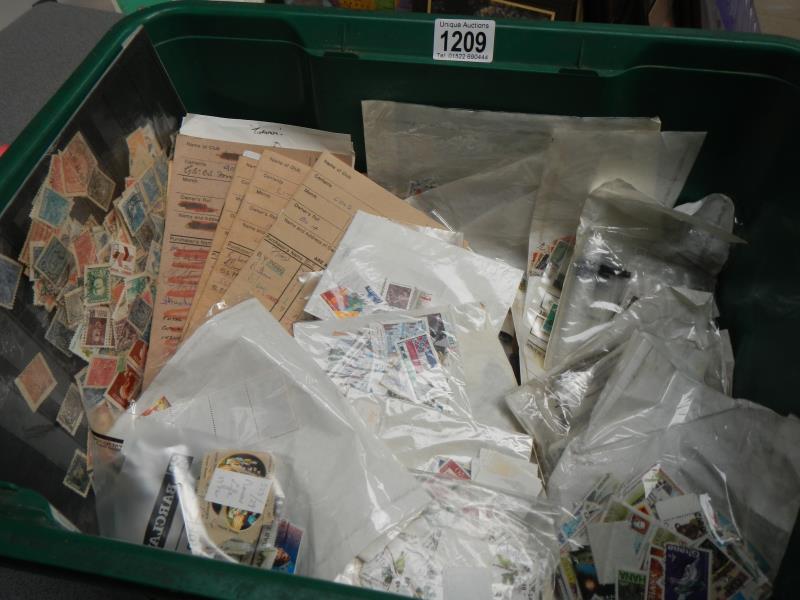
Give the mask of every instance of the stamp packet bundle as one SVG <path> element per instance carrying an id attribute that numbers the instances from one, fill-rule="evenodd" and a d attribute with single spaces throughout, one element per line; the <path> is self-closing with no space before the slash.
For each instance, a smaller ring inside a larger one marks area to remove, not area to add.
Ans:
<path id="1" fill-rule="evenodd" d="M 200 516 L 206 537 L 225 555 L 234 558 L 240 562 L 267 569 L 271 568 L 276 556 L 275 541 L 277 534 L 277 524 L 284 500 L 274 476 L 274 458 L 268 454 L 243 450 L 220 450 L 204 455 L 196 490 Z M 225 500 L 229 505 L 211 500 Z M 240 476 L 235 479 L 230 474 Z"/>
<path id="2" fill-rule="evenodd" d="M 654 465 L 623 485 L 608 476 L 599 479 L 583 500 L 572 508 L 570 517 L 562 519 L 560 526 L 561 560 L 557 584 L 565 597 L 580 600 L 593 589 L 601 597 L 626 597 L 650 600 L 676 600 L 680 598 L 698 600 L 714 600 L 720 598 L 759 599 L 768 597 L 771 588 L 757 553 L 712 506 L 707 496 L 684 492 L 661 465 Z"/>

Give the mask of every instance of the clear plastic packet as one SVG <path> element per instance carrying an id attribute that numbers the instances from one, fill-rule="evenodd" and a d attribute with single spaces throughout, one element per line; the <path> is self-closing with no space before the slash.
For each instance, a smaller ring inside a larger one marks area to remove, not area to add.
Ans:
<path id="1" fill-rule="evenodd" d="M 575 249 L 566 272 L 560 298 L 555 308 L 544 363 L 545 370 L 556 364 L 584 341 L 608 325 L 609 321 L 636 298 L 649 296 L 669 285 L 705 291 L 714 290 L 717 275 L 727 260 L 729 245 L 743 240 L 699 218 L 644 201 L 643 195 L 624 182 L 615 181 L 599 187 L 586 200 L 582 214 Z M 732 202 L 724 196 L 713 195 L 714 201 Z"/>
<path id="2" fill-rule="evenodd" d="M 683 361 L 689 373 L 714 388 L 727 393 L 731 388 L 732 367 L 729 363 L 729 341 L 714 325 L 714 301 L 711 293 L 680 288 L 668 287 L 659 290 L 651 297 L 637 299 L 621 313 L 614 315 L 607 327 L 588 340 L 543 375 L 527 382 L 506 397 L 509 407 L 528 433 L 532 434 L 538 465 L 546 478 L 555 466 L 566 444 L 585 429 L 595 404 L 619 360 L 626 343 L 636 329 L 659 336 L 675 360 Z"/>
<path id="3" fill-rule="evenodd" d="M 638 130 L 659 131 L 661 124 L 657 118 L 632 118 L 578 117 L 467 110 L 383 101 L 361 101 L 368 173 L 371 179 L 401 197 L 407 197 L 474 174 L 544 152 L 550 145 L 555 128 L 589 130 Z"/>
<path id="4" fill-rule="evenodd" d="M 204 323 L 177 351 L 131 411 L 117 422 L 117 437 L 125 438 L 119 474 L 109 465 L 98 484 L 99 512 L 104 534 L 138 543 L 148 543 L 146 535 L 165 502 L 181 504 L 182 515 L 192 518 L 205 509 L 190 492 L 201 479 L 200 467 L 207 453 L 231 450 L 269 455 L 274 466 L 275 492 L 280 489 L 285 497 L 283 508 L 291 524 L 304 532 L 296 573 L 332 579 L 347 562 L 391 527 L 419 511 L 429 499 L 382 443 L 369 434 L 327 377 L 256 300 L 248 300 Z M 219 547 L 229 559 L 235 559 L 233 547 L 229 553 L 216 537 L 216 550 L 200 532 L 197 545 L 180 533 L 183 522 L 173 515 L 170 530 L 158 534 L 176 542 L 177 548 L 217 557 Z M 193 457 L 191 465 L 182 470 L 184 498 L 165 499 L 162 487 L 176 483 L 172 458 L 174 454 Z M 195 525 L 188 523 L 186 537 Z M 127 422 L 127 432 L 119 431 Z M 232 546 L 243 546 L 239 539 Z"/>
<path id="5" fill-rule="evenodd" d="M 685 515 L 687 521 L 674 530 L 699 542 L 702 534 L 726 550 L 752 556 L 736 560 L 741 564 L 752 562 L 771 580 L 777 572 L 800 506 L 800 454 L 796 442 L 800 433 L 800 421 L 794 417 L 784 417 L 749 401 L 732 399 L 684 374 L 683 367 L 657 338 L 637 331 L 626 345 L 623 354 L 591 416 L 587 430 L 569 443 L 548 483 L 548 498 L 568 508 L 580 504 L 596 480 L 607 477 L 624 487 L 611 491 L 626 502 L 669 522 L 670 518 Z M 639 478 L 656 464 L 683 494 L 697 494 L 706 508 L 693 510 L 683 506 L 641 506 L 644 499 L 625 491 L 624 483 Z M 708 531 L 691 535 L 688 521 L 698 512 Z M 578 519 L 561 533 L 574 539 L 582 520 Z"/>
<path id="6" fill-rule="evenodd" d="M 551 597 L 558 555 L 555 527 L 559 512 L 545 500 L 532 500 L 492 490 L 470 482 L 421 474 L 417 476 L 433 499 L 419 517 L 408 524 L 385 545 L 351 563 L 337 580 L 354 585 L 431 600 L 446 600 L 450 598 L 542 599 Z"/>
<path id="7" fill-rule="evenodd" d="M 328 375 L 371 431 L 382 440 L 406 467 L 437 473 L 453 471 L 466 478 L 471 477 L 472 462 L 480 458 L 481 449 L 495 450 L 517 460 L 529 461 L 532 445 L 531 438 L 508 427 L 508 417 L 499 410 L 499 389 L 511 390 L 515 383 L 507 361 L 484 309 L 475 304 L 407 312 L 378 313 L 361 318 L 296 323 L 294 330 L 295 340 Z M 400 354 L 398 347 L 422 338 L 432 349 L 429 358 L 422 357 L 420 369 Z M 419 379 L 414 383 L 408 382 L 406 374 Z M 421 402 L 414 385 L 423 390 Z M 475 415 L 487 416 L 490 422 L 484 422 Z M 491 342 L 492 346 L 482 347 L 483 342 Z M 438 380 L 440 387 L 429 385 Z"/>
<path id="8" fill-rule="evenodd" d="M 422 311 L 382 313 L 341 321 L 331 320 L 294 324 L 294 337 L 298 343 L 331 379 L 347 399 L 392 397 L 448 414 L 470 415 L 472 411 L 467 390 L 461 339 L 472 331 L 487 325 L 486 313 L 479 305 L 466 305 L 462 307 L 433 307 Z"/>
<path id="9" fill-rule="evenodd" d="M 522 271 L 503 262 L 478 255 L 461 247 L 446 243 L 385 219 L 359 211 L 340 240 L 337 250 L 305 307 L 306 312 L 320 319 L 349 318 L 379 311 L 406 310 L 431 306 L 480 302 L 485 306 L 495 330 L 500 331 L 522 277 Z"/>
<path id="10" fill-rule="evenodd" d="M 546 164 L 530 225 L 525 323 L 528 334 L 524 355 L 530 371 L 541 372 L 551 330 L 565 275 L 575 243 L 575 236 L 585 199 L 599 185 L 615 179 L 624 179 L 643 193 L 640 199 L 670 207 L 674 205 L 704 140 L 705 133 L 621 131 L 578 131 L 560 130 L 555 133 L 554 141 L 545 157 Z"/>
<path id="11" fill-rule="evenodd" d="M 328 375 L 347 398 L 357 403 L 362 399 L 395 398 L 434 409 L 446 414 L 472 415 L 479 422 L 511 431 L 518 431 L 518 427 L 504 403 L 504 394 L 516 387 L 516 380 L 501 345 L 484 309 L 477 303 L 456 306 L 434 307 L 412 311 L 397 311 L 344 320 L 332 320 L 296 323 L 294 327 L 295 339 Z M 411 349 L 422 361 L 411 356 L 407 348 Z"/>
<path id="12" fill-rule="evenodd" d="M 451 230 L 462 232 L 472 250 L 484 256 L 501 260 L 522 270 L 526 270 L 529 231 L 536 195 L 544 166 L 543 153 L 505 165 L 461 178 L 423 192 L 407 199 L 411 205 L 425 212 Z"/>

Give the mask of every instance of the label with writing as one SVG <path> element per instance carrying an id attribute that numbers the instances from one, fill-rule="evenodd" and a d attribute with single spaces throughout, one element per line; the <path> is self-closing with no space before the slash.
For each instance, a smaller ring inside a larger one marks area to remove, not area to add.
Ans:
<path id="1" fill-rule="evenodd" d="M 272 484 L 272 479 L 250 475 L 224 469 L 217 468 L 214 472 L 208 489 L 205 495 L 205 501 L 256 513 L 263 512 Z"/>
<path id="2" fill-rule="evenodd" d="M 437 18 L 435 22 L 433 42 L 433 60 L 492 63 L 493 59 L 493 54 L 495 31 L 495 22 L 491 20 L 459 19 L 451 19 Z"/>

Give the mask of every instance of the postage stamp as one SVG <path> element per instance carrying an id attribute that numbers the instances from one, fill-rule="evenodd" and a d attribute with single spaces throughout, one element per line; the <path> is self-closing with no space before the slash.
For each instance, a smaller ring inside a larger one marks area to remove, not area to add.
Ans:
<path id="1" fill-rule="evenodd" d="M 62 159 L 60 154 L 54 152 L 51 157 L 47 182 L 56 192 L 63 194 L 64 192 L 64 177 L 62 167 Z"/>
<path id="2" fill-rule="evenodd" d="M 77 384 L 79 388 L 82 388 L 85 383 L 86 377 L 88 370 L 88 366 L 89 365 L 85 366 L 79 371 L 74 375 L 74 379 Z"/>
<path id="3" fill-rule="evenodd" d="M 664 600 L 707 600 L 710 596 L 710 582 L 711 554 L 706 550 L 671 544 L 665 544 L 665 589 Z"/>
<path id="4" fill-rule="evenodd" d="M 126 366 L 124 371 L 117 374 L 106 392 L 106 398 L 115 406 L 122 410 L 126 410 L 130 406 L 139 390 L 141 383 L 141 376 L 132 366 Z"/>
<path id="5" fill-rule="evenodd" d="M 415 372 L 420 373 L 427 370 L 436 368 L 439 364 L 436 352 L 434 350 L 429 335 L 427 333 L 400 341 L 397 345 L 400 352 L 401 357 L 412 364 Z"/>
<path id="6" fill-rule="evenodd" d="M 158 202 L 162 195 L 160 185 L 153 165 L 146 170 L 142 175 L 139 181 L 143 194 L 148 204 L 151 208 Z"/>
<path id="7" fill-rule="evenodd" d="M 135 186 L 126 190 L 119 202 L 120 212 L 128 227 L 131 234 L 135 235 L 140 230 L 144 223 L 147 215 L 146 208 L 141 194 Z"/>
<path id="8" fill-rule="evenodd" d="M 82 287 L 77 288 L 65 293 L 63 297 L 64 301 L 65 317 L 66 325 L 72 328 L 76 327 L 82 320 L 84 312 L 84 306 L 83 301 L 84 295 L 84 291 Z"/>
<path id="9" fill-rule="evenodd" d="M 153 241 L 150 245 L 148 256 L 146 263 L 146 272 L 153 276 L 154 279 L 159 273 L 160 261 L 161 247 L 157 242 Z"/>
<path id="10" fill-rule="evenodd" d="M 132 244 L 128 244 L 118 240 L 113 240 L 110 244 L 110 267 L 113 274 L 121 276 L 129 276 L 134 272 L 136 264 L 136 247 Z"/>
<path id="11" fill-rule="evenodd" d="M 101 264 L 95 265 L 87 265 L 85 269 L 84 282 L 85 306 L 91 306 L 101 304 L 108 304 L 111 300 L 110 270 L 108 265 Z"/>
<path id="12" fill-rule="evenodd" d="M 104 402 L 105 398 L 106 388 L 92 387 L 86 387 L 82 388 L 82 400 L 84 408 L 87 413 L 87 415 L 99 405 Z"/>
<path id="13" fill-rule="evenodd" d="M 383 293 L 381 295 L 390 306 L 403 310 L 407 310 L 411 303 L 414 292 L 413 287 L 391 282 L 387 280 L 384 285 Z"/>
<path id="14" fill-rule="evenodd" d="M 161 396 L 156 402 L 142 412 L 140 416 L 148 416 L 156 412 L 159 412 L 167 409 L 171 407 L 171 405 L 168 400 L 165 396 Z"/>
<path id="15" fill-rule="evenodd" d="M 130 324 L 127 319 L 121 319 L 123 320 L 115 321 L 113 326 L 115 345 L 115 350 L 118 352 L 122 352 L 132 347 L 136 341 L 140 339 L 139 335 L 136 331 Z"/>
<path id="16" fill-rule="evenodd" d="M 60 307 L 56 312 L 52 319 L 50 324 L 45 334 L 45 339 L 61 352 L 68 357 L 73 356 L 69 348 L 74 332 L 66 326 L 66 313 L 65 309 Z"/>
<path id="17" fill-rule="evenodd" d="M 616 600 L 644 600 L 646 596 L 646 584 L 647 574 L 643 572 L 618 569 L 615 583 L 616 587 Z"/>
<path id="18" fill-rule="evenodd" d="M 117 358 L 114 356 L 108 356 L 96 354 L 90 359 L 87 371 L 84 385 L 88 387 L 100 387 L 105 388 L 109 386 L 117 373 Z"/>
<path id="19" fill-rule="evenodd" d="M 167 189 L 168 179 L 168 164 L 166 156 L 162 152 L 157 158 L 154 164 L 155 171 L 162 189 L 163 189 L 166 194 Z"/>
<path id="20" fill-rule="evenodd" d="M 144 341 L 140 339 L 137 339 L 132 346 L 128 356 L 128 360 L 138 371 L 143 372 L 146 360 L 148 348 L 148 344 Z"/>
<path id="21" fill-rule="evenodd" d="M 320 295 L 323 300 L 330 308 L 334 315 L 338 318 L 349 318 L 358 316 L 363 311 L 364 303 L 362 299 L 355 293 L 344 287 L 337 287 L 322 292 Z"/>
<path id="22" fill-rule="evenodd" d="M 119 301 L 123 296 L 125 289 L 125 285 L 124 278 L 113 275 L 111 277 L 111 297 L 110 306 L 114 308 L 115 311 L 122 308 L 124 304 Z M 118 314 L 113 317 L 118 320 L 120 318 Z"/>
<path id="23" fill-rule="evenodd" d="M 38 210 L 31 216 L 55 228 L 60 227 L 67 219 L 72 209 L 72 201 L 48 187 L 44 187 L 41 191 L 39 197 Z"/>
<path id="24" fill-rule="evenodd" d="M 37 353 L 31 361 L 19 375 L 15 380 L 15 384 L 33 412 L 36 412 L 39 407 L 55 388 L 57 383 L 44 357 L 41 353 Z"/>
<path id="25" fill-rule="evenodd" d="M 63 427 L 73 437 L 83 419 L 84 411 L 79 390 L 75 384 L 70 384 L 61 405 L 56 418 L 57 423 Z"/>
<path id="26" fill-rule="evenodd" d="M 87 309 L 85 314 L 82 345 L 91 348 L 104 348 L 111 347 L 113 339 L 112 328 L 109 309 L 106 307 L 98 306 Z"/>
<path id="27" fill-rule="evenodd" d="M 130 324 L 134 327 L 140 335 L 144 335 L 151 320 L 153 310 L 151 306 L 145 302 L 141 296 L 138 296 L 131 304 L 129 309 L 128 320 Z"/>
<path id="28" fill-rule="evenodd" d="M 86 455 L 83 451 L 76 449 L 74 453 L 62 484 L 82 497 L 87 497 L 91 484 Z"/>
<path id="29" fill-rule="evenodd" d="M 108 210 L 112 201 L 115 188 L 115 182 L 96 165 L 92 169 L 88 180 L 87 189 L 87 197 L 97 206 L 104 211 Z"/>
<path id="30" fill-rule="evenodd" d="M 87 229 L 74 238 L 71 243 L 79 276 L 83 276 L 85 266 L 96 262 L 96 255 L 95 240 L 91 231 Z"/>
<path id="31" fill-rule="evenodd" d="M 132 303 L 136 298 L 138 296 L 142 295 L 147 289 L 150 279 L 148 275 L 144 273 L 142 273 L 128 278 L 124 281 L 126 300 Z"/>
<path id="32" fill-rule="evenodd" d="M 64 190 L 67 195 L 74 196 L 81 196 L 86 194 L 91 170 L 98 163 L 81 132 L 77 132 L 67 145 L 61 155 L 62 159 L 62 169 L 64 177 Z"/>
<path id="33" fill-rule="evenodd" d="M 141 226 L 134 236 L 139 247 L 144 248 L 148 248 L 150 244 L 153 240 L 155 235 L 154 227 L 151 218 L 146 215 Z M 141 266 L 142 269 L 145 264 L 146 260 L 142 254 L 141 258 L 144 259 Z"/>
<path id="34" fill-rule="evenodd" d="M 13 309 L 23 267 L 20 263 L 4 255 L 0 255 L 0 306 L 7 309 Z"/>
<path id="35" fill-rule="evenodd" d="M 281 520 L 278 525 L 275 547 L 277 551 L 272 570 L 278 571 L 291 574 L 296 570 L 299 551 L 304 533 L 302 529 L 285 520 Z"/>
<path id="36" fill-rule="evenodd" d="M 53 236 L 45 248 L 38 257 L 34 267 L 46 280 L 57 287 L 61 287 L 68 276 L 69 268 L 72 261 L 72 255 L 65 245 L 59 240 L 57 236 Z"/>
<path id="37" fill-rule="evenodd" d="M 153 147 L 152 143 L 148 143 L 148 136 L 141 127 L 135 130 L 130 134 L 126 138 L 129 154 L 129 171 L 132 177 L 139 177 L 151 163 L 153 159 L 152 155 L 150 151 Z"/>
<path id="38" fill-rule="evenodd" d="M 469 480 L 470 476 L 455 460 L 449 459 L 438 469 L 438 474 L 448 477 L 465 480 Z"/>

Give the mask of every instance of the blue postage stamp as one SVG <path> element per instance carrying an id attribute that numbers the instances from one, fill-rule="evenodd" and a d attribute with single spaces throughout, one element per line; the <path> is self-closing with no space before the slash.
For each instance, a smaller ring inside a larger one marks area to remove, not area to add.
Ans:
<path id="1" fill-rule="evenodd" d="M 22 271 L 22 265 L 16 261 L 3 255 L 0 255 L 0 306 L 9 309 L 13 308 Z"/>
<path id="2" fill-rule="evenodd" d="M 275 544 L 277 552 L 272 568 L 274 570 L 291 574 L 295 573 L 301 543 L 303 535 L 303 530 L 286 520 L 281 520 L 278 525 L 278 529 Z"/>
<path id="3" fill-rule="evenodd" d="M 141 228 L 144 223 L 146 216 L 146 210 L 142 196 L 135 188 L 129 188 L 129 194 L 123 198 L 120 204 L 125 219 L 131 230 L 131 233 L 135 235 Z"/>
<path id="4" fill-rule="evenodd" d="M 665 575 L 665 600 L 707 600 L 711 598 L 710 587 L 711 553 L 705 550 L 673 544 L 666 544 Z"/>
<path id="5" fill-rule="evenodd" d="M 154 166 L 150 166 L 140 177 L 140 184 L 145 197 L 150 207 L 156 204 L 162 195 L 159 183 L 156 175 Z"/>
<path id="6" fill-rule="evenodd" d="M 66 220 L 72 208 L 72 204 L 70 200 L 62 196 L 50 188 L 45 187 L 42 192 L 38 215 L 39 219 L 56 228 L 60 227 Z"/>
<path id="7" fill-rule="evenodd" d="M 70 263 L 71 265 L 72 256 L 70 252 L 62 242 L 55 236 L 53 236 L 44 250 L 39 256 L 35 264 L 35 269 L 45 277 L 49 282 L 55 286 L 61 286 L 68 275 Z"/>

